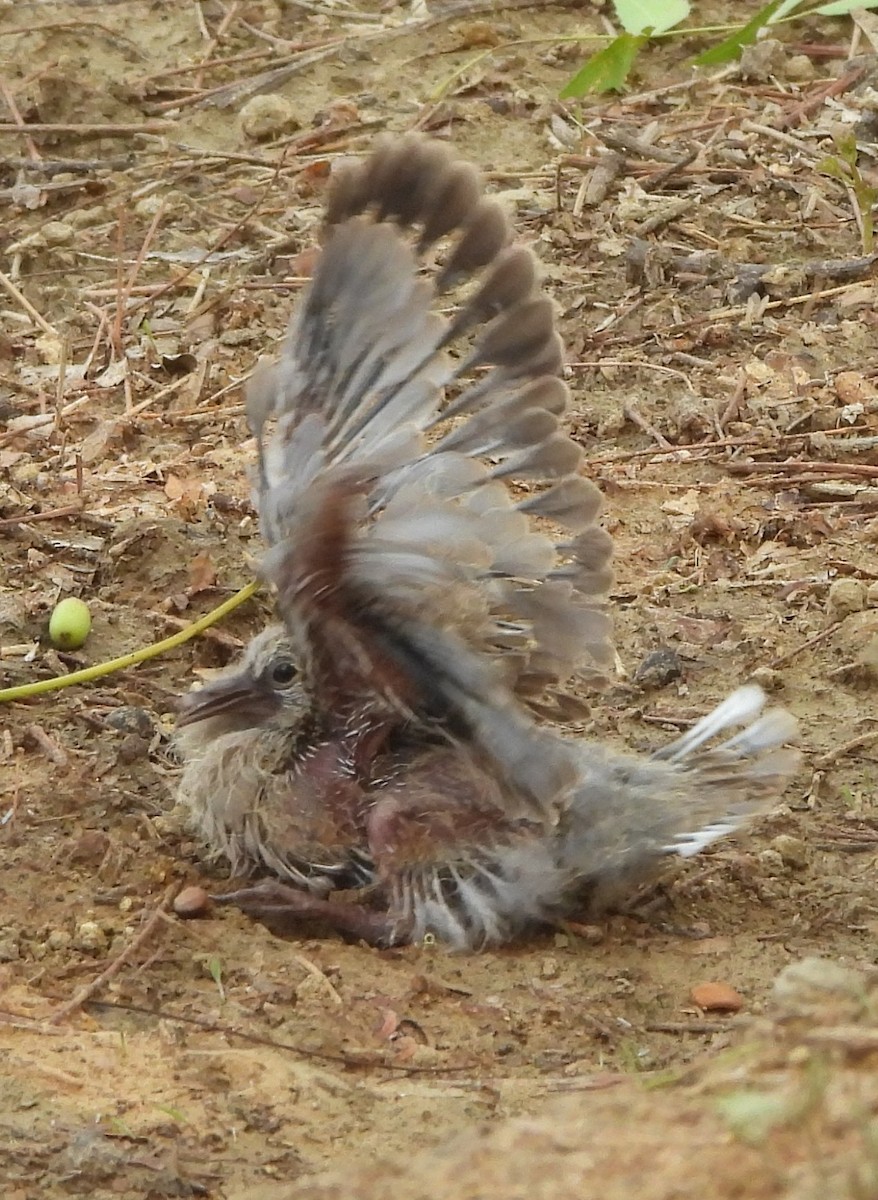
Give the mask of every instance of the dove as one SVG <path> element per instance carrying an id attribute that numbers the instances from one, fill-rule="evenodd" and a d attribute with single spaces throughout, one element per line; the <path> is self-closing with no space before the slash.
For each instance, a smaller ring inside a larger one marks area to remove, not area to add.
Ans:
<path id="1" fill-rule="evenodd" d="M 582 474 L 583 452 L 563 426 L 569 399 L 553 305 L 539 287 L 534 253 L 515 242 L 503 207 L 484 193 L 478 173 L 437 140 L 412 136 L 383 139 L 366 159 L 332 173 L 320 256 L 276 363 L 259 363 L 247 391 L 248 419 L 258 445 L 254 497 L 267 550 L 260 571 L 273 590 L 278 621 L 253 639 L 240 662 L 182 701 L 176 741 L 184 764 L 179 795 L 205 845 L 237 874 L 266 877 L 218 897 L 285 933 L 319 926 L 384 947 L 434 938 L 462 951 L 503 944 L 649 878 L 669 856 L 691 856 L 772 808 L 798 766 L 795 719 L 751 684 L 739 688 L 679 738 L 650 755 L 631 754 L 563 729 L 569 688 L 595 685 L 614 665 L 610 604 L 612 540 L 600 524 L 601 492 Z"/>

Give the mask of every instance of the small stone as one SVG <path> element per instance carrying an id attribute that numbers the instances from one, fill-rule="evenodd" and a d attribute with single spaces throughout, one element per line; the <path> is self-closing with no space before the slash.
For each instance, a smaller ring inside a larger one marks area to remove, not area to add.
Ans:
<path id="1" fill-rule="evenodd" d="M 878 637 L 872 637 L 858 655 L 856 664 L 860 669 L 860 673 L 870 682 L 878 677 Z"/>
<path id="2" fill-rule="evenodd" d="M 177 895 L 173 903 L 173 911 L 182 918 L 187 919 L 195 918 L 205 915 L 211 908 L 210 896 L 202 887 L 195 885 L 184 887 Z"/>
<path id="3" fill-rule="evenodd" d="M 762 688 L 767 693 L 772 693 L 781 690 L 784 685 L 783 679 L 779 672 L 767 666 L 762 666 L 755 669 L 751 675 L 751 679 Z"/>
<path id="4" fill-rule="evenodd" d="M 590 945 L 596 945 L 600 943 L 605 939 L 606 931 L 603 927 L 597 925 L 572 921 L 565 922 L 567 928 L 578 938 Z"/>
<path id="5" fill-rule="evenodd" d="M 682 677 L 683 673 L 683 664 L 677 652 L 669 647 L 661 647 L 645 657 L 638 667 L 634 675 L 634 681 L 643 688 L 652 690 L 661 688 Z"/>
<path id="6" fill-rule="evenodd" d="M 118 758 L 121 763 L 129 765 L 148 755 L 150 744 L 147 740 L 135 734 L 131 734 L 124 737 L 118 749 Z"/>
<path id="7" fill-rule="evenodd" d="M 800 869 L 808 866 L 808 856 L 806 846 L 803 840 L 792 835 L 780 834 L 773 838 L 770 845 L 780 856 L 785 866 Z"/>
<path id="8" fill-rule="evenodd" d="M 701 1009 L 706 1012 L 738 1012 L 744 1005 L 744 998 L 731 985 L 721 982 L 706 982 L 694 986 L 691 990 L 690 995 L 693 1002 Z"/>
<path id="9" fill-rule="evenodd" d="M 79 837 L 70 850 L 69 856 L 72 863 L 78 862 L 95 866 L 100 864 L 103 860 L 109 847 L 110 841 L 108 835 L 102 830 L 86 830 Z"/>
<path id="10" fill-rule="evenodd" d="M 742 47 L 739 65 L 740 74 L 743 79 L 758 82 L 766 82 L 774 75 L 782 75 L 786 64 L 786 52 L 782 43 L 776 39 L 766 38 Z"/>
<path id="11" fill-rule="evenodd" d="M 695 921 L 689 925 L 687 931 L 688 935 L 694 939 L 706 939 L 712 937 L 712 932 L 710 924 L 705 921 Z"/>
<path id="12" fill-rule="evenodd" d="M 164 195 L 157 192 L 140 199 L 135 206 L 134 210 L 137 216 L 147 219 L 150 219 L 165 208 Z"/>
<path id="13" fill-rule="evenodd" d="M 108 941 L 105 933 L 98 923 L 94 921 L 83 921 L 77 926 L 73 942 L 75 948 L 89 953 L 100 954 L 105 953 L 108 945 Z"/>
<path id="14" fill-rule="evenodd" d="M 844 406 L 857 404 L 864 405 L 876 399 L 876 392 L 874 384 L 865 378 L 860 371 L 840 371 L 835 378 L 835 391 L 839 401 Z"/>
<path id="15" fill-rule="evenodd" d="M 0 963 L 13 962 L 19 959 L 20 955 L 20 946 L 17 938 L 13 935 L 0 936 Z"/>
<path id="16" fill-rule="evenodd" d="M 797 82 L 803 82 L 811 80 L 815 77 L 815 65 L 807 54 L 792 55 L 786 62 L 784 73 L 787 80 Z"/>
<path id="17" fill-rule="evenodd" d="M 867 980 L 863 973 L 825 958 L 809 957 L 793 963 L 783 969 L 776 979 L 773 988 L 774 1004 L 781 1015 L 788 1018 L 797 1017 L 820 1018 L 825 1023 L 849 1024 L 859 1020 L 867 1002 Z"/>
<path id="18" fill-rule="evenodd" d="M 829 589 L 827 600 L 827 614 L 831 621 L 838 621 L 850 615 L 861 611 L 866 607 L 867 597 L 866 589 L 861 581 L 844 577 L 833 582 Z"/>
<path id="19" fill-rule="evenodd" d="M 183 812 L 182 807 L 168 813 L 158 814 L 150 820 L 157 837 L 164 838 L 181 837 L 188 826 L 188 812 Z"/>
<path id="20" fill-rule="evenodd" d="M 22 597 L 14 593 L 0 594 L 0 637 L 5 641 L 24 641 L 28 622 L 27 610 Z"/>
<path id="21" fill-rule="evenodd" d="M 868 607 L 878 607 L 878 581 L 873 581 L 868 588 L 866 594 L 867 603 Z"/>
<path id="22" fill-rule="evenodd" d="M 137 706 L 126 705 L 113 710 L 106 714 L 104 718 L 104 724 L 110 728 L 126 734 L 133 734 L 145 739 L 149 739 L 154 735 L 156 727 L 153 717 L 147 710 Z"/>
<path id="23" fill-rule="evenodd" d="M 558 977 L 559 973 L 559 967 L 558 960 L 553 957 L 547 957 L 542 962 L 540 966 L 540 974 L 541 978 L 550 980 Z"/>
<path id="24" fill-rule="evenodd" d="M 42 225 L 41 233 L 43 241 L 46 246 L 58 246 L 66 244 L 72 240 L 74 233 L 73 225 L 60 221 L 47 221 Z"/>
<path id="25" fill-rule="evenodd" d="M 244 104 L 240 112 L 240 123 L 244 135 L 254 140 L 266 139 L 281 133 L 288 127 L 296 125 L 293 106 L 287 98 L 279 94 L 255 95 Z"/>
<path id="26" fill-rule="evenodd" d="M 776 849 L 769 848 L 760 852 L 757 857 L 760 867 L 765 874 L 771 876 L 777 876 L 784 875 L 787 870 L 787 866 L 782 856 Z"/>
<path id="27" fill-rule="evenodd" d="M 72 942 L 72 936 L 68 931 L 60 929 L 55 929 L 50 931 L 46 940 L 49 949 L 56 951 L 60 951 L 68 949 Z"/>

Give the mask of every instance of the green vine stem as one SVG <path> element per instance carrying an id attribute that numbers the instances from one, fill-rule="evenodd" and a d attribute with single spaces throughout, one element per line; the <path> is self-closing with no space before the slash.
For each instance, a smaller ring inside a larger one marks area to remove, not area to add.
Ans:
<path id="1" fill-rule="evenodd" d="M 168 638 L 115 659 L 102 662 L 66 675 L 0 690 L 0 703 L 15 701 L 78 684 L 84 684 L 114 672 L 125 669 L 158 656 L 182 644 L 206 630 L 253 596 L 260 587 L 254 580 L 241 589 L 222 604 L 204 616 Z"/>

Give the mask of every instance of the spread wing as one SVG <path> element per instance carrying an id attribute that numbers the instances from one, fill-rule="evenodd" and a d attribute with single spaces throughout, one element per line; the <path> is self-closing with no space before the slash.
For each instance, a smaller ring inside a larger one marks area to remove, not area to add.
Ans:
<path id="1" fill-rule="evenodd" d="M 514 699 L 581 673 L 606 668 L 612 656 L 606 600 L 610 582 L 611 538 L 597 525 L 600 493 L 580 475 L 581 450 L 560 428 L 569 393 L 560 377 L 562 350 L 550 301 L 537 290 L 534 255 L 510 243 L 510 227 L 499 204 L 483 196 L 477 174 L 437 142 L 413 137 L 385 141 L 364 163 L 339 172 L 331 187 L 326 222 L 326 247 L 293 321 L 279 364 L 257 373 L 248 395 L 248 414 L 260 445 L 258 501 L 262 529 L 270 547 L 264 570 L 278 588 L 278 610 L 307 652 L 311 687 L 326 710 L 354 713 L 365 704 L 436 721 L 471 740 L 515 786 L 523 812 L 544 811 L 576 774 L 571 752 L 538 736 L 526 711 Z M 443 313 L 446 292 L 461 288 L 460 302 Z"/>

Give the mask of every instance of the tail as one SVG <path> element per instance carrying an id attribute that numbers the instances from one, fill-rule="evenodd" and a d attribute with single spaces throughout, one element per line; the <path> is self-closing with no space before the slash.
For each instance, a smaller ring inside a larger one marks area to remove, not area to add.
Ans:
<path id="1" fill-rule="evenodd" d="M 765 697 L 760 687 L 749 685 L 738 689 L 681 737 L 647 759 L 613 753 L 601 747 L 580 748 L 581 779 L 562 818 L 558 834 L 559 860 L 581 886 L 610 884 L 647 871 L 666 855 L 693 856 L 722 836 L 730 835 L 773 807 L 800 763 L 800 753 L 784 744 L 796 737 L 796 720 L 782 708 L 764 711 Z M 709 741 L 743 724 L 744 728 L 712 748 L 705 748 Z"/>
<path id="2" fill-rule="evenodd" d="M 599 743 L 577 742 L 546 733 L 546 737 L 575 748 L 580 776 L 554 829 L 504 821 L 492 824 L 477 846 L 466 840 L 467 820 L 447 823 L 448 834 L 437 861 L 400 875 L 397 881 L 397 906 L 410 922 L 409 934 L 416 940 L 429 931 L 459 947 L 472 948 L 507 941 L 533 925 L 572 915 L 586 906 L 603 907 L 625 897 L 624 889 L 647 880 L 668 855 L 693 856 L 716 839 L 731 833 L 773 805 L 799 764 L 799 754 L 783 746 L 796 732 L 795 720 L 781 709 L 761 714 L 765 698 L 757 686 L 739 688 L 684 736 L 651 757 L 615 754 Z M 742 723 L 745 727 L 710 750 L 704 743 Z"/>

